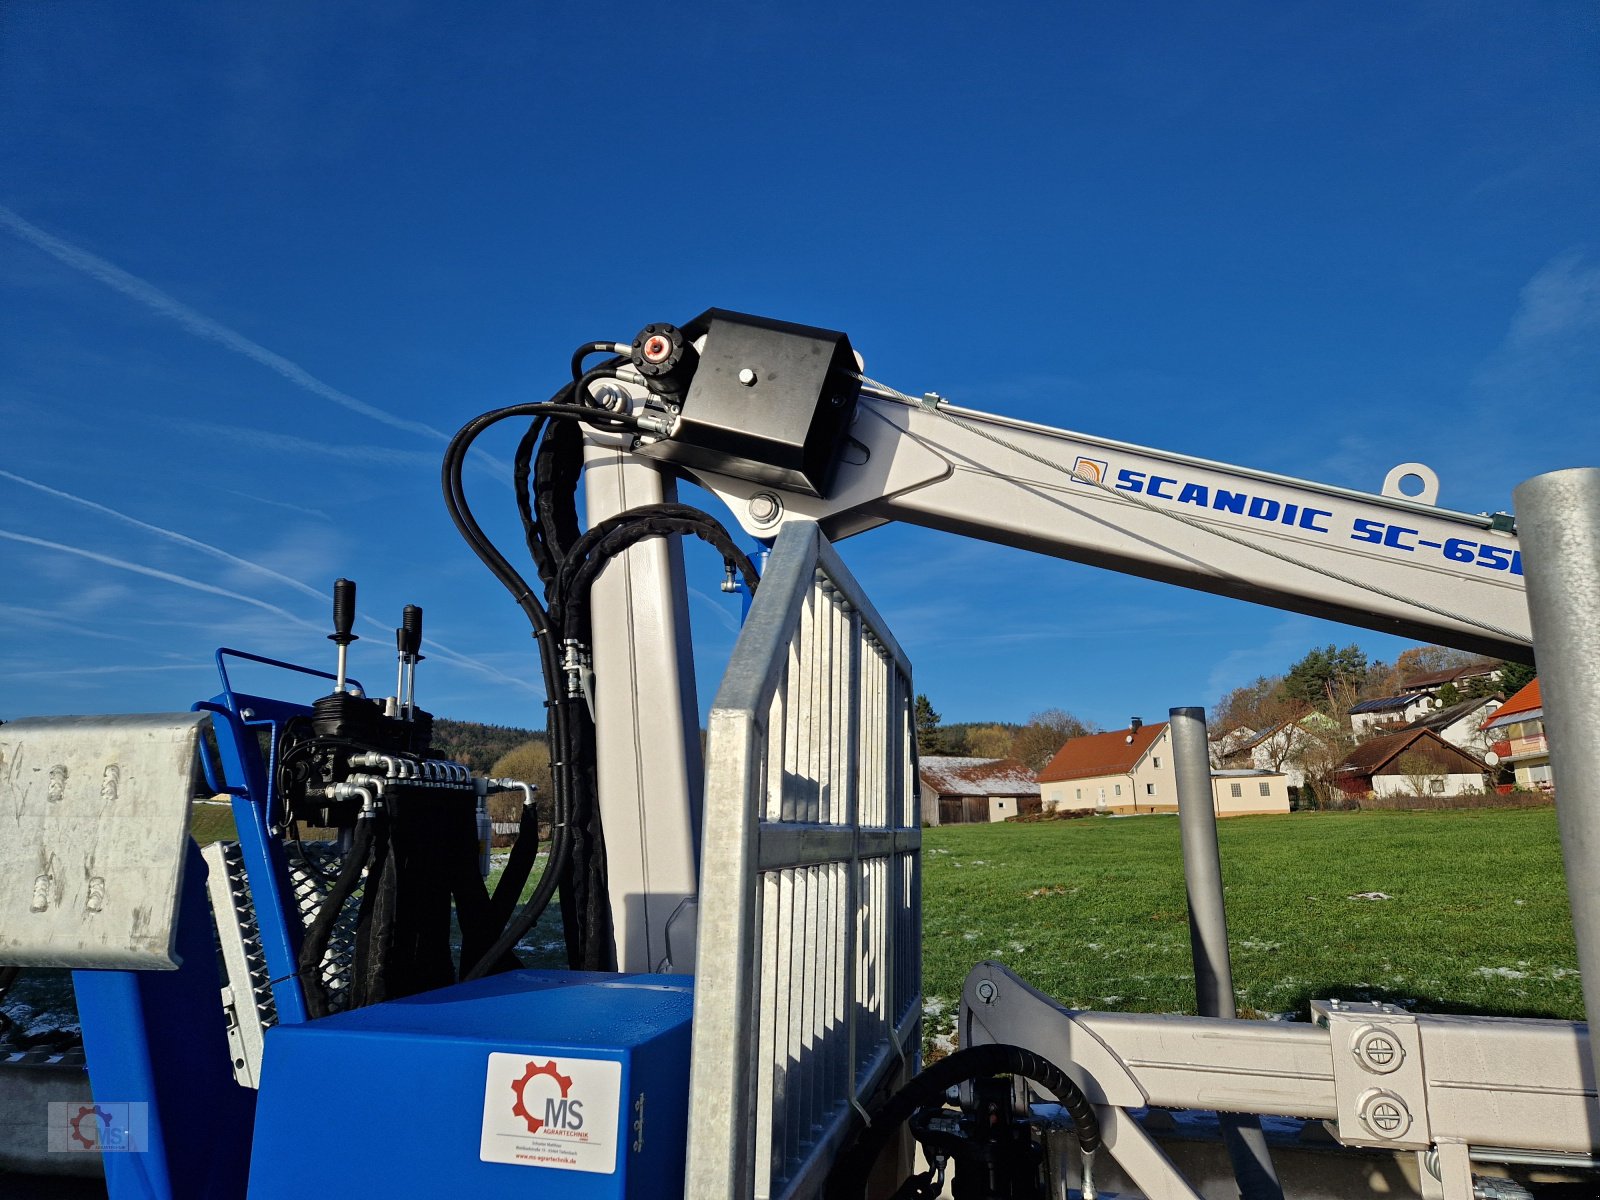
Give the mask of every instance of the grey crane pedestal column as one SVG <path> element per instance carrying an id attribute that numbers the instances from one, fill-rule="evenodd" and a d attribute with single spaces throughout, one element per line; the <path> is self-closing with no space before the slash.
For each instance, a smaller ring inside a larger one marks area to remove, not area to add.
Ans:
<path id="1" fill-rule="evenodd" d="M 1204 710 L 1196 707 L 1171 708 L 1169 715 L 1196 986 L 1197 1013 L 1202 1017 L 1237 1018 L 1233 985 Z M 1243 1200 L 1284 1200 L 1258 1116 L 1250 1115 L 1218 1113 L 1219 1123 Z"/>

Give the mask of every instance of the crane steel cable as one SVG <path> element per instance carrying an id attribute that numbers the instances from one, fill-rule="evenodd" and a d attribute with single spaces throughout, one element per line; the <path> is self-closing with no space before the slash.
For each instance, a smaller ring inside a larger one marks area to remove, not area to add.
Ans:
<path id="1" fill-rule="evenodd" d="M 1125 502 L 1147 510 L 1199 531 L 1341 583 L 1498 636 L 1509 642 L 1532 646 L 1528 638 L 1485 621 L 1453 611 L 1301 559 L 1243 536 L 1114 488 L 1089 473 L 1076 470 L 1007 440 L 945 410 L 943 398 L 916 398 L 858 373 L 863 386 L 890 398 L 921 407 L 964 430 Z"/>

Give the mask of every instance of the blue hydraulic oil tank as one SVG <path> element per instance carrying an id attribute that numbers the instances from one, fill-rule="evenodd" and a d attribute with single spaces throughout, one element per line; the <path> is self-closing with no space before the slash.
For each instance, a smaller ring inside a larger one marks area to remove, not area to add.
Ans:
<path id="1" fill-rule="evenodd" d="M 313 1194 L 356 1198 L 434 1196 L 653 1200 L 683 1197 L 693 983 L 690 977 L 523 970 L 506 973 L 301 1024 L 280 1025 L 266 1034 L 250 1174 L 251 1200 Z"/>

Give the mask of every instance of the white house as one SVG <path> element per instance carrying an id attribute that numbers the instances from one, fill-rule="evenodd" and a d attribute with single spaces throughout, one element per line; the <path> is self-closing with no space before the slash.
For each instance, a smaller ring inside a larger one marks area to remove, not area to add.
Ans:
<path id="1" fill-rule="evenodd" d="M 1247 769 L 1225 769 L 1212 772 L 1214 813 L 1219 817 L 1287 813 L 1291 810 L 1287 776 L 1284 772 Z"/>
<path id="2" fill-rule="evenodd" d="M 1352 733 L 1358 740 L 1380 732 L 1393 731 L 1410 724 L 1434 709 L 1435 703 L 1431 692 L 1409 692 L 1399 695 L 1361 701 L 1348 710 Z"/>
<path id="3" fill-rule="evenodd" d="M 1176 781 L 1171 760 L 1168 723 L 1146 725 L 1136 717 L 1129 728 L 1070 739 L 1038 775 L 1042 803 L 1046 811 L 1072 810 L 1126 813 L 1176 810 Z"/>
<path id="4" fill-rule="evenodd" d="M 1423 795 L 1452 796 L 1484 788 L 1486 765 L 1462 749 L 1449 744 L 1431 729 L 1420 728 L 1376 736 L 1354 747 L 1336 772 L 1336 783 L 1345 794 L 1355 796 L 1373 795 L 1380 797 Z"/>
<path id="5" fill-rule="evenodd" d="M 1332 726 L 1331 720 L 1315 712 L 1295 721 L 1282 722 L 1251 739 L 1241 742 L 1213 764 L 1220 769 L 1249 769 L 1284 773 L 1288 787 L 1299 789 L 1306 784 L 1305 772 L 1299 763 L 1305 754 L 1320 745 L 1319 726 Z"/>
<path id="6" fill-rule="evenodd" d="M 1481 759 L 1491 749 L 1492 737 L 1484 727 L 1504 703 L 1499 697 L 1486 696 L 1467 699 L 1450 706 L 1433 710 L 1419 717 L 1403 729 L 1428 728 L 1437 733 L 1447 742 Z"/>

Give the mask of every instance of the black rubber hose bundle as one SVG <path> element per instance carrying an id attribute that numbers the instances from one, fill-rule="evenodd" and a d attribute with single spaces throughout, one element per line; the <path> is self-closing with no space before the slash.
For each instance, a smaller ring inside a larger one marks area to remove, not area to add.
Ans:
<path id="1" fill-rule="evenodd" d="M 501 934 L 481 955 L 463 956 L 462 979 L 474 979 L 502 967 L 512 949 L 532 928 L 559 887 L 570 965 L 585 970 L 611 966 L 611 925 L 595 774 L 595 732 L 584 697 L 567 695 L 560 641 L 592 645 L 588 593 L 604 564 L 644 538 L 680 533 L 696 535 L 714 546 L 754 591 L 759 579 L 753 565 L 715 518 L 688 505 L 643 505 L 581 532 L 575 498 L 584 461 L 581 423 L 616 432 L 636 431 L 636 418 L 595 406 L 586 398 L 589 383 L 614 375 L 627 360 L 616 357 L 585 373 L 583 360 L 616 344 L 595 342 L 580 347 L 573 357 L 573 381 L 547 403 L 518 405 L 484 414 L 460 429 L 447 450 L 442 474 L 446 502 L 457 529 L 527 615 L 538 646 L 549 713 L 548 730 L 552 755 L 551 840 L 548 862 L 530 899 L 513 918 L 512 911 L 531 871 L 537 847 L 537 815 L 529 837 L 527 813 L 506 871 L 490 903 L 491 924 Z M 520 415 L 531 419 L 512 462 L 517 505 L 529 553 L 545 593 L 545 604 L 491 542 L 469 510 L 462 481 L 463 463 L 473 441 L 493 424 Z"/>
<path id="2" fill-rule="evenodd" d="M 828 1200 L 857 1200 L 864 1195 L 871 1168 L 897 1129 L 921 1107 L 943 1102 L 947 1089 L 977 1078 L 1008 1073 L 1036 1083 L 1055 1096 L 1072 1118 L 1083 1153 L 1093 1153 L 1100 1147 L 1101 1138 L 1097 1115 L 1081 1090 L 1059 1067 L 1032 1051 L 1011 1045 L 987 1044 L 959 1050 L 922 1071 L 872 1114 L 870 1122 L 837 1158 L 828 1178 L 825 1194 Z"/>
<path id="3" fill-rule="evenodd" d="M 576 418 L 612 429 L 628 430 L 635 427 L 632 419 L 565 403 L 573 392 L 570 384 L 549 403 L 517 405 L 484 414 L 462 426 L 447 448 L 441 472 L 447 508 L 456 527 L 470 547 L 508 591 L 528 619 L 538 643 L 546 697 L 563 697 L 557 648 L 551 644 L 553 632 L 546 613 L 530 586 L 493 544 L 474 517 L 466 500 L 462 476 L 466 454 L 476 438 L 493 425 L 516 416 L 535 418 Z M 552 750 L 552 838 L 550 861 L 525 909 L 526 927 L 519 933 L 508 929 L 462 978 L 479 978 L 513 948 L 549 902 L 565 870 L 571 844 L 567 831 L 570 792 L 567 719 L 565 700 L 549 700 L 549 733 Z M 568 424 L 567 420 L 553 422 L 558 429 Z"/>

